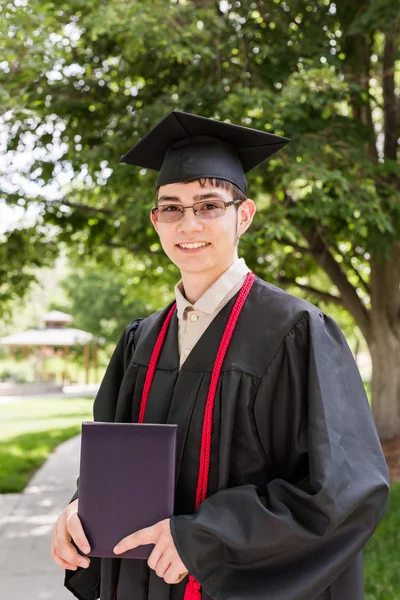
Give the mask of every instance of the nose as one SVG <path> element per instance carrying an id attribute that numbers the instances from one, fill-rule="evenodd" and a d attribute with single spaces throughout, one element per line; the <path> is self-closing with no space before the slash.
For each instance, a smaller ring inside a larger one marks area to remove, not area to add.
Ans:
<path id="1" fill-rule="evenodd" d="M 178 224 L 178 232 L 189 232 L 202 231 L 204 227 L 200 219 L 196 217 L 192 208 L 189 208 L 184 211 L 184 216 L 180 220 Z"/>

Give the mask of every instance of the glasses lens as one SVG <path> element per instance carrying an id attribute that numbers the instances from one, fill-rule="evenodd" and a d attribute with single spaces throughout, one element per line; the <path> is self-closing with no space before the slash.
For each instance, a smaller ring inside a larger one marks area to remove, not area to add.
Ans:
<path id="1" fill-rule="evenodd" d="M 194 204 L 194 208 L 196 211 L 199 218 L 204 219 L 212 219 L 220 217 L 224 214 L 226 209 L 225 204 L 222 200 L 213 199 L 200 202 Z"/>
<path id="2" fill-rule="evenodd" d="M 182 208 L 178 205 L 172 205 L 163 204 L 159 206 L 156 212 L 157 220 L 164 223 L 170 223 L 178 221 L 182 215 Z"/>
<path id="3" fill-rule="evenodd" d="M 225 204 L 222 200 L 214 199 L 206 200 L 194 203 L 193 208 L 197 217 L 201 219 L 213 219 L 224 215 L 226 210 Z M 154 212 L 155 215 L 158 222 L 167 223 L 171 223 L 179 221 L 182 217 L 185 209 L 189 209 L 192 207 L 185 207 L 175 204 L 160 204 Z"/>

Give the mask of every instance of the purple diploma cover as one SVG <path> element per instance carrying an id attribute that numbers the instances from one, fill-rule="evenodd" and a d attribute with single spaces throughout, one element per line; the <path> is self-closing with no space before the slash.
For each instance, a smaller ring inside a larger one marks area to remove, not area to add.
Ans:
<path id="1" fill-rule="evenodd" d="M 154 548 L 154 544 L 144 545 L 119 555 L 114 555 L 113 548 L 121 539 L 135 532 L 172 516 L 174 508 L 176 445 L 177 425 L 169 424 L 82 422 L 82 430 L 78 510 L 78 514 L 91 548 L 87 556 L 100 557 L 114 557 L 147 559 Z"/>

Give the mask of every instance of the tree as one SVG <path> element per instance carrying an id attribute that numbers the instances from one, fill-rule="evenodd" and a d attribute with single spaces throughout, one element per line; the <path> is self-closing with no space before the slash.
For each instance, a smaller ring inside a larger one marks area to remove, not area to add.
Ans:
<path id="1" fill-rule="evenodd" d="M 398 141 L 399 137 L 399 9 L 397 0 L 344 0 L 336 4 L 328 0 L 264 0 L 232 2 L 138 0 L 132 3 L 114 0 L 104 4 L 51 2 L 42 7 L 33 1 L 25 10 L 24 30 L 17 29 L 20 8 L 1 15 L 5 30 L 15 27 L 8 63 L 9 76 L 3 89 L 10 106 L 6 121 L 10 151 L 34 142 L 37 154 L 24 175 L 41 186 L 64 179 L 65 183 L 55 199 L 38 193 L 44 229 L 50 228 L 55 239 L 73 245 L 76 251 L 111 265 L 115 252 L 135 253 L 146 261 L 146 278 L 162 270 L 168 278 L 172 274 L 147 219 L 154 196 L 155 174 L 118 164 L 119 157 L 169 110 L 176 108 L 289 136 L 294 142 L 249 175 L 249 186 L 259 208 L 252 232 L 243 240 L 242 249 L 250 266 L 262 277 L 307 293 L 311 299 L 344 307 L 354 318 L 370 349 L 373 362 L 373 412 L 382 440 L 400 435 L 400 277 Z M 7 203 L 30 202 L 29 195 L 17 186 L 6 195 Z M 63 158 L 51 156 L 57 146 Z"/>
<path id="2" fill-rule="evenodd" d="M 50 243 L 47 236 L 33 228 L 16 228 L 9 230 L 2 236 L 0 232 L 0 318 L 6 318 L 11 316 L 12 307 L 15 299 L 25 296 L 30 288 L 31 284 L 37 281 L 35 274 L 35 268 L 53 265 L 58 253 L 58 249 L 54 241 Z"/>
<path id="3" fill-rule="evenodd" d="M 60 283 L 61 287 L 65 293 L 68 302 L 64 305 L 56 304 L 50 307 L 71 313 L 74 317 L 74 326 L 82 329 L 115 344 L 126 326 L 131 321 L 140 317 L 146 317 L 153 312 L 158 300 L 155 296 L 161 293 L 168 295 L 168 286 L 155 286 L 153 281 L 146 285 L 140 276 L 140 262 L 135 269 L 121 267 L 117 270 L 111 270 L 88 258 L 83 265 L 81 260 Z"/>

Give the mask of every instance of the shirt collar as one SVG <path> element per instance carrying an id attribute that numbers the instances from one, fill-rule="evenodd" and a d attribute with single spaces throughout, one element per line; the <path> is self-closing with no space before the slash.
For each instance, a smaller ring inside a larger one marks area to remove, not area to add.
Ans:
<path id="1" fill-rule="evenodd" d="M 242 257 L 233 263 L 206 291 L 193 305 L 186 298 L 184 294 L 183 283 L 181 279 L 175 286 L 175 293 L 177 308 L 177 315 L 179 320 L 183 319 L 185 311 L 187 308 L 211 315 L 225 298 L 236 284 L 250 271 Z"/>

